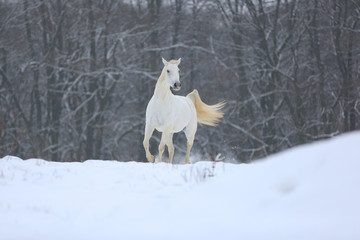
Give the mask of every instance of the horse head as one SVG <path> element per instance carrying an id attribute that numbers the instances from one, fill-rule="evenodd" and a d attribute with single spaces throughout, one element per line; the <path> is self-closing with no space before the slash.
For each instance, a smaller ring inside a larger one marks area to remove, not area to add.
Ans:
<path id="1" fill-rule="evenodd" d="M 170 60 L 169 62 L 162 58 L 162 61 L 164 65 L 165 77 L 165 78 L 167 82 L 175 91 L 179 91 L 181 88 L 181 84 L 179 76 L 180 69 L 179 71 L 178 65 L 179 65 L 181 61 L 181 57 L 177 60 Z"/>

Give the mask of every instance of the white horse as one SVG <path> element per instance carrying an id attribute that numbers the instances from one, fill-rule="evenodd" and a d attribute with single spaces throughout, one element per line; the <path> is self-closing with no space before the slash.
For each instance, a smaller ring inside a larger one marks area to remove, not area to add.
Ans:
<path id="1" fill-rule="evenodd" d="M 146 157 L 149 162 L 154 162 L 154 157 L 149 150 L 149 141 L 155 128 L 162 133 L 161 140 L 159 146 L 159 162 L 161 162 L 163 153 L 167 144 L 169 157 L 169 162 L 172 163 L 174 152 L 174 148 L 172 138 L 174 133 L 184 131 L 187 139 L 187 151 L 185 163 L 190 163 L 189 156 L 197 129 L 197 122 L 215 127 L 224 114 L 220 110 L 225 105 L 225 101 L 214 105 L 208 105 L 202 102 L 197 90 L 194 90 L 185 97 L 171 94 L 170 86 L 176 91 L 180 90 L 181 86 L 179 78 L 179 70 L 178 66 L 181 62 L 181 58 L 177 60 L 172 60 L 168 62 L 162 57 L 164 67 L 158 80 L 155 87 L 154 93 L 148 104 L 146 111 L 146 124 L 143 145 L 146 153 Z"/>

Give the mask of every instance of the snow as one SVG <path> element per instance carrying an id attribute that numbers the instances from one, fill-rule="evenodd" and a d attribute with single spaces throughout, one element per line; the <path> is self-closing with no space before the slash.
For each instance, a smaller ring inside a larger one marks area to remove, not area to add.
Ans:
<path id="1" fill-rule="evenodd" d="M 250 164 L 213 163 L 200 161 L 190 165 L 177 165 L 91 160 L 80 163 L 58 163 L 35 159 L 24 160 L 9 155 L 0 160 L 0 238 L 5 240 L 20 239 L 187 239 L 307 239 L 360 239 L 360 159 L 359 154 L 360 132 L 355 132 L 312 144 L 298 147 Z"/>

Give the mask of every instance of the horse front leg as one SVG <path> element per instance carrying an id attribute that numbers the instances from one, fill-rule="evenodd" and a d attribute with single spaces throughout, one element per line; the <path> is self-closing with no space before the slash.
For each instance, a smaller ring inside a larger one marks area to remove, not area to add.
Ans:
<path id="1" fill-rule="evenodd" d="M 164 131 L 162 134 L 161 139 L 158 150 L 159 150 L 159 162 L 163 161 L 162 160 L 162 156 L 165 149 L 165 145 L 167 142 L 169 136 L 169 132 L 168 131 Z"/>
<path id="2" fill-rule="evenodd" d="M 173 158 L 174 154 L 174 147 L 172 137 L 173 139 L 173 135 L 172 133 L 170 134 L 169 135 L 167 143 L 169 158 L 169 163 L 172 163 Z"/>
<path id="3" fill-rule="evenodd" d="M 149 162 L 154 162 L 154 156 L 150 153 L 149 148 L 149 141 L 151 137 L 154 130 L 155 129 L 147 124 L 146 124 L 145 128 L 145 132 L 144 136 L 143 145 L 146 153 L 146 157 Z"/>

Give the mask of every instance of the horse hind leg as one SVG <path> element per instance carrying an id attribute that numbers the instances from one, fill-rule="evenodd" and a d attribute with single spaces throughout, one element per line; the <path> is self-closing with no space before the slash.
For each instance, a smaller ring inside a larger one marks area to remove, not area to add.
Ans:
<path id="1" fill-rule="evenodd" d="M 197 129 L 197 125 L 194 125 L 194 127 L 185 129 L 185 132 L 184 130 L 187 140 L 187 151 L 185 160 L 185 164 L 189 164 L 190 162 L 189 158 L 191 149 L 193 145 L 194 140 L 196 131 Z"/>
<path id="2" fill-rule="evenodd" d="M 193 145 L 194 137 L 190 137 L 189 139 L 188 137 L 187 144 L 187 151 L 185 160 L 185 164 L 189 164 L 190 162 L 189 158 L 191 149 Z"/>
<path id="3" fill-rule="evenodd" d="M 146 153 L 146 157 L 149 162 L 154 162 L 154 156 L 150 153 L 149 148 L 149 141 L 151 137 L 154 130 L 155 129 L 151 127 L 148 125 L 145 126 L 145 131 L 143 143 L 144 148 Z"/>

